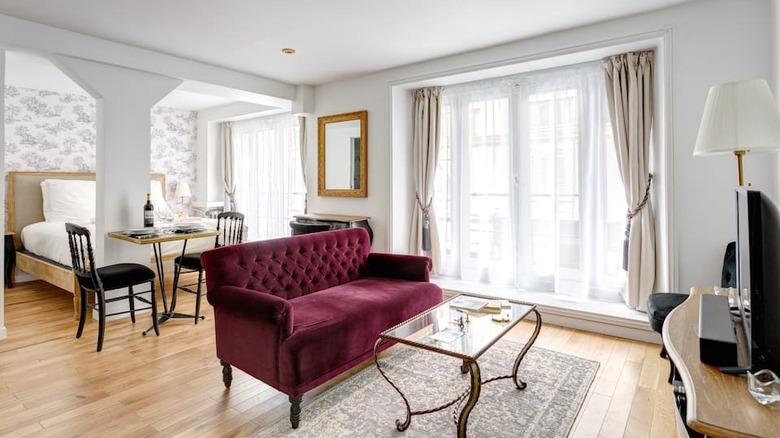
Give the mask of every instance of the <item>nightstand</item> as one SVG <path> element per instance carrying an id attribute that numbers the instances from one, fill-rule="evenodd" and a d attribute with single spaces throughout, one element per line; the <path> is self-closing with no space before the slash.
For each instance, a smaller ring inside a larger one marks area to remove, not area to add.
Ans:
<path id="1" fill-rule="evenodd" d="M 16 253 L 14 243 L 14 232 L 7 231 L 5 234 L 4 246 L 5 270 L 5 283 L 8 288 L 13 288 L 13 272 L 15 268 L 16 260 Z"/>

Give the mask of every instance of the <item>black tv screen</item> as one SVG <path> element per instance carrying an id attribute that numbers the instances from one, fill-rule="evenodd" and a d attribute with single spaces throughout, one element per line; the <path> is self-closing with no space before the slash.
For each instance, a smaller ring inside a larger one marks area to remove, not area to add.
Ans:
<path id="1" fill-rule="evenodd" d="M 747 368 L 755 371 L 767 368 L 780 374 L 780 214 L 775 204 L 762 192 L 738 187 L 736 191 L 737 230 L 737 306 L 739 310 L 749 350 Z"/>

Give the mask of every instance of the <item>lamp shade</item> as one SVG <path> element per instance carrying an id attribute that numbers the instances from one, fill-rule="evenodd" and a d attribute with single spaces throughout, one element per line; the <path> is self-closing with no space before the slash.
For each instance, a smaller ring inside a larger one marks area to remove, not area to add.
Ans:
<path id="1" fill-rule="evenodd" d="M 694 150 L 694 156 L 746 151 L 755 152 L 780 148 L 780 113 L 766 81 L 762 79 L 731 82 L 710 87 Z"/>
<path id="2" fill-rule="evenodd" d="M 190 197 L 192 196 L 190 188 L 187 182 L 179 182 L 177 185 L 174 196 L 180 198 L 186 197 Z"/>

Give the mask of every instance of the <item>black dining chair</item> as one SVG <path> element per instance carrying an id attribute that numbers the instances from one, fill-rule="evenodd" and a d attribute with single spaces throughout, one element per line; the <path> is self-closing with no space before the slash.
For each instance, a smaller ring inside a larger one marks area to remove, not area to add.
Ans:
<path id="1" fill-rule="evenodd" d="M 299 235 L 312 233 L 326 231 L 330 230 L 330 224 L 322 222 L 305 222 L 291 221 L 289 225 L 291 229 L 291 235 Z"/>
<path id="2" fill-rule="evenodd" d="M 87 308 L 95 309 L 98 313 L 98 329 L 97 352 L 101 351 L 103 346 L 105 331 L 105 322 L 107 317 L 129 313 L 133 324 L 135 321 L 135 312 L 151 309 L 154 331 L 159 337 L 159 330 L 156 303 L 155 272 L 147 266 L 136 263 L 119 263 L 96 268 L 94 258 L 90 232 L 87 228 L 71 223 L 66 223 L 65 227 L 68 235 L 72 264 L 72 270 L 77 279 L 81 296 L 79 323 L 76 338 L 80 338 L 85 324 Z M 119 301 L 127 301 L 130 309 L 107 313 L 107 304 Z M 106 298 L 106 291 L 127 289 L 127 294 Z M 136 292 L 133 287 L 142 284 L 149 283 L 149 289 L 141 292 Z M 88 294 L 94 294 L 95 298 L 93 303 L 88 302 Z M 136 307 L 136 301 L 142 303 L 142 307 Z"/>
<path id="3" fill-rule="evenodd" d="M 185 254 L 177 257 L 174 262 L 173 296 L 179 290 L 196 295 L 196 304 L 194 318 L 196 325 L 200 317 L 200 308 L 204 270 L 200 262 L 200 258 L 201 252 Z M 215 247 L 225 246 L 237 244 L 243 242 L 243 234 L 244 214 L 236 212 L 223 212 L 218 214 L 217 219 L 217 230 L 221 233 L 216 236 Z M 180 274 L 189 272 L 198 272 L 198 282 L 179 286 Z"/>

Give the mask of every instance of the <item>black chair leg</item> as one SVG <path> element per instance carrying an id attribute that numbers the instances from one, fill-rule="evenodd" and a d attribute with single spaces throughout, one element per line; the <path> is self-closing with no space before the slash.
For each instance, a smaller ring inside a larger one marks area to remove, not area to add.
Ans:
<path id="1" fill-rule="evenodd" d="M 155 332 L 156 336 L 160 336 L 158 317 L 157 311 L 156 294 L 155 281 L 151 279 L 150 284 L 150 298 L 152 310 L 153 327 Z"/>
<path id="2" fill-rule="evenodd" d="M 79 291 L 81 299 L 80 302 L 80 308 L 79 323 L 76 338 L 80 338 L 82 334 L 85 323 L 86 318 L 87 304 L 88 295 L 85 290 L 79 287 Z"/>
<path id="3" fill-rule="evenodd" d="M 96 292 L 96 300 L 98 300 L 99 310 L 98 312 L 99 316 L 98 339 L 97 344 L 97 350 L 99 353 L 102 349 L 104 338 L 105 331 L 106 309 L 106 303 L 104 294 L 100 292 Z"/>
<path id="4" fill-rule="evenodd" d="M 666 350 L 665 345 L 662 344 L 662 348 L 660 352 L 660 357 L 663 358 L 668 358 L 668 354 Z"/>
<path id="5" fill-rule="evenodd" d="M 202 284 L 204 270 L 200 269 L 198 272 L 198 280 L 196 292 L 195 314 L 194 323 L 197 324 L 199 319 L 200 311 L 201 298 Z"/>
<path id="6" fill-rule="evenodd" d="M 174 277 L 172 287 L 172 293 L 175 294 L 178 286 L 180 274 L 182 269 L 182 265 L 180 264 L 175 264 L 174 269 Z"/>
<path id="7" fill-rule="evenodd" d="M 131 322 L 134 323 L 136 322 L 135 315 L 135 298 L 133 288 L 134 287 L 130 286 L 128 288 L 129 299 L 129 303 Z"/>
<path id="8" fill-rule="evenodd" d="M 293 429 L 297 429 L 299 425 L 300 419 L 301 406 L 302 396 L 292 397 L 290 395 L 289 400 L 291 404 L 290 411 L 290 421 Z"/>

